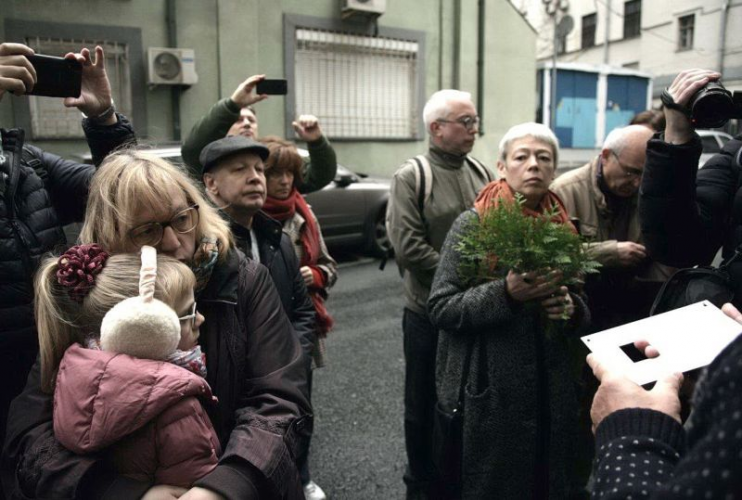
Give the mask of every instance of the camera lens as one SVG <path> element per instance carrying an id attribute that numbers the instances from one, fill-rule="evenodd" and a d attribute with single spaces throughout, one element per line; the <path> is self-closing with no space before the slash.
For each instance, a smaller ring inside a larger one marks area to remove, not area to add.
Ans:
<path id="1" fill-rule="evenodd" d="M 730 118 L 730 111 L 733 107 L 733 104 L 730 93 L 718 82 L 710 82 L 696 93 L 691 99 L 689 106 L 691 110 L 691 120 L 695 128 L 717 128 L 723 126 Z"/>

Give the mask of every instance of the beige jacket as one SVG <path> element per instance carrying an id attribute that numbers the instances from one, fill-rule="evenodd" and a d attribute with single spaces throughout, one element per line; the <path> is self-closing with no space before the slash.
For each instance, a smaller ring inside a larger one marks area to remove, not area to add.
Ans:
<path id="1" fill-rule="evenodd" d="M 588 239 L 588 251 L 592 258 L 606 267 L 619 267 L 618 240 L 608 238 L 611 230 L 619 221 L 616 214 L 612 214 L 609 210 L 604 195 L 599 188 L 597 179 L 600 157 L 598 156 L 589 163 L 579 168 L 566 173 L 555 180 L 550 187 L 562 200 L 570 216 L 578 218 L 581 234 Z M 638 214 L 638 194 L 629 199 L 631 208 L 619 216 L 628 218 L 628 241 L 643 243 Z M 636 278 L 651 281 L 665 281 L 676 269 L 654 262 L 651 266 L 647 266 L 642 275 Z"/>
<path id="2" fill-rule="evenodd" d="M 424 221 L 420 214 L 415 183 L 415 164 L 411 159 L 404 163 L 393 176 L 387 212 L 387 226 L 390 240 L 395 250 L 395 258 L 404 271 L 404 289 L 407 307 L 417 313 L 426 315 L 426 305 L 433 279 L 440 257 L 439 253 L 448 232 L 455 219 L 463 212 L 472 207 L 478 193 L 494 176 L 488 171 L 490 179 L 485 178 L 461 156 L 450 155 L 431 145 L 426 155 L 432 170 L 431 195 L 424 205 Z"/>

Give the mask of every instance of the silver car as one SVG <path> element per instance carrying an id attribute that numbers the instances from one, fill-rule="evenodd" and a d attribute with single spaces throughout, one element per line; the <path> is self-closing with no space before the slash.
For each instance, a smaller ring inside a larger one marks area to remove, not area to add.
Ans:
<path id="1" fill-rule="evenodd" d="M 724 145 L 734 137 L 726 133 L 714 130 L 696 130 L 702 141 L 702 153 L 699 159 L 699 168 L 701 168 L 711 157 L 720 152 Z"/>
<path id="2" fill-rule="evenodd" d="M 345 247 L 359 248 L 373 256 L 384 257 L 391 249 L 385 226 L 385 214 L 390 192 L 390 180 L 375 178 L 353 172 L 338 163 L 335 180 L 321 190 L 304 196 L 317 216 L 326 243 L 330 248 Z M 183 165 L 180 144 L 168 144 L 160 146 L 142 148 L 177 165 Z M 83 162 L 91 163 L 91 154 L 80 155 Z M 299 154 L 304 157 L 308 156 L 308 150 L 298 148 Z"/>

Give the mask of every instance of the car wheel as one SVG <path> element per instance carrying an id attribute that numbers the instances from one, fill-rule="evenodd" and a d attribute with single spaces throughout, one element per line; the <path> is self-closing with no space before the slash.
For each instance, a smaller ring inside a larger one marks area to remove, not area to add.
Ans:
<path id="1" fill-rule="evenodd" d="M 378 213 L 370 228 L 369 241 L 369 252 L 372 256 L 381 258 L 385 257 L 389 257 L 393 255 L 393 250 L 387 233 L 385 221 L 386 217 L 386 207 L 385 205 Z"/>

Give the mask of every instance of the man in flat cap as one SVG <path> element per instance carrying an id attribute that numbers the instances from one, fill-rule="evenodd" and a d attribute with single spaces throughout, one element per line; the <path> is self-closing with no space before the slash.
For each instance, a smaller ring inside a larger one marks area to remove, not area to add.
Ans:
<path id="1" fill-rule="evenodd" d="M 200 161 L 203 166 L 202 177 L 207 194 L 220 210 L 224 218 L 229 222 L 238 247 L 247 257 L 259 262 L 268 268 L 281 298 L 283 307 L 293 326 L 305 354 L 306 363 L 309 369 L 314 335 L 315 312 L 300 271 L 300 267 L 290 239 L 282 230 L 282 225 L 261 211 L 267 195 L 266 182 L 263 163 L 270 153 L 266 146 L 250 138 L 236 135 L 214 141 L 204 148 L 200 156 Z"/>

